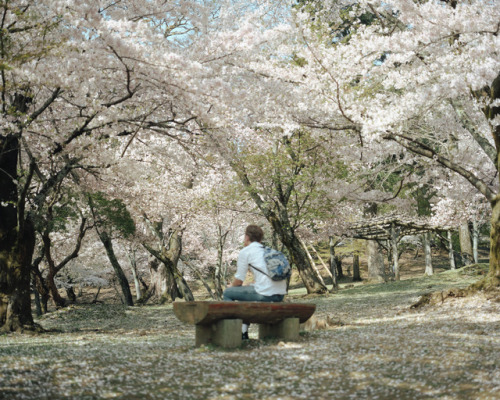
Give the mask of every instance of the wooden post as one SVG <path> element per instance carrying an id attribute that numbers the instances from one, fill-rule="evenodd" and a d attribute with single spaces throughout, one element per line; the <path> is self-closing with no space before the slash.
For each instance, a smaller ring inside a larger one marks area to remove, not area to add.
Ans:
<path id="1" fill-rule="evenodd" d="M 360 281 L 362 280 L 360 276 L 359 257 L 359 255 L 354 255 L 353 258 L 353 282 Z"/>
<path id="2" fill-rule="evenodd" d="M 456 265 L 455 263 L 453 247 L 452 238 L 452 234 L 451 230 L 448 230 L 447 233 L 448 244 L 449 250 L 449 256 L 450 268 L 451 270 L 455 270 L 456 269 Z"/>
<path id="3" fill-rule="evenodd" d="M 208 325 L 196 325 L 195 344 L 196 348 L 202 345 L 211 343 L 226 348 L 233 348 L 241 346 L 242 336 L 242 319 L 226 319 L 224 320 L 220 320 L 215 323 Z"/>
<path id="4" fill-rule="evenodd" d="M 478 224 L 476 220 L 473 220 L 472 240 L 473 246 L 473 257 L 474 263 L 478 264 L 478 247 L 479 231 Z"/>
<path id="5" fill-rule="evenodd" d="M 394 222 L 391 225 L 391 239 L 392 251 L 393 271 L 396 282 L 400 280 L 400 276 L 398 254 L 399 229 L 396 229 Z"/>
<path id="6" fill-rule="evenodd" d="M 277 338 L 287 340 L 297 340 L 299 337 L 299 329 L 300 325 L 299 318 L 287 318 L 275 324 L 259 324 L 259 339 L 272 338 Z"/>
<path id="7" fill-rule="evenodd" d="M 425 274 L 431 276 L 434 272 L 432 262 L 431 254 L 430 233 L 429 231 L 428 231 L 424 233 L 424 240 L 425 262 Z"/>

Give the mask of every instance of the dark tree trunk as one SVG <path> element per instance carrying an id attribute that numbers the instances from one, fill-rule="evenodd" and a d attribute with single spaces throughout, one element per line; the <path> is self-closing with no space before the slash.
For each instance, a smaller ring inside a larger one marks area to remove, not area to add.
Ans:
<path id="1" fill-rule="evenodd" d="M 353 258 L 353 282 L 360 281 L 362 280 L 360 274 L 359 255 L 354 255 Z"/>
<path id="2" fill-rule="evenodd" d="M 77 297 L 74 291 L 74 290 L 73 286 L 69 286 L 71 287 L 66 288 L 66 293 L 68 297 L 69 302 L 73 304 L 76 303 L 77 299 Z"/>
<path id="3" fill-rule="evenodd" d="M 340 279 L 344 278 L 344 275 L 342 265 L 342 259 L 338 256 L 335 257 L 335 262 L 337 270 L 337 275 L 338 279 Z"/>
<path id="4" fill-rule="evenodd" d="M 100 231 L 98 233 L 99 237 L 105 248 L 108 258 L 110 261 L 114 270 L 123 294 L 126 305 L 130 306 L 134 305 L 129 283 L 118 261 L 113 248 L 111 239 L 107 233 L 108 232 Z"/>
<path id="5" fill-rule="evenodd" d="M 181 255 L 182 249 L 182 236 L 177 232 L 173 232 L 169 240 L 168 249 L 164 247 L 158 251 L 144 244 L 144 246 L 152 256 L 156 258 L 160 263 L 155 264 L 155 267 L 151 269 L 152 272 L 152 286 L 154 286 L 156 291 L 160 290 L 160 298 L 164 298 L 168 291 L 173 302 L 177 298 L 183 298 L 187 301 L 194 301 L 194 297 L 187 283 L 179 270 L 177 265 Z"/>
<path id="6" fill-rule="evenodd" d="M 24 220 L 24 213 L 18 207 L 19 200 L 18 189 L 14 180 L 18 180 L 18 154 L 19 140 L 17 136 L 12 135 L 0 136 L 0 246 L 0 331 L 22 331 L 26 329 L 35 329 L 31 311 L 30 284 L 30 271 L 35 242 L 34 226 L 29 219 Z"/>
<path id="7" fill-rule="evenodd" d="M 338 290 L 338 282 L 337 267 L 335 251 L 335 242 L 333 236 L 330 236 L 329 240 L 329 244 L 330 260 L 329 258 L 330 269 L 332 276 L 332 289 L 334 290 Z"/>

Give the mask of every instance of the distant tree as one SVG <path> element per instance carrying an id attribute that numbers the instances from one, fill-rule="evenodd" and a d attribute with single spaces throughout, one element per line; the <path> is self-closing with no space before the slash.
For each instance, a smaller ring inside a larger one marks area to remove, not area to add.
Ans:
<path id="1" fill-rule="evenodd" d="M 123 238 L 127 238 L 131 236 L 135 233 L 135 224 L 125 204 L 119 199 L 109 199 L 104 193 L 99 192 L 88 195 L 88 203 L 91 213 L 95 230 L 106 251 L 109 260 L 114 270 L 122 291 L 124 303 L 129 306 L 133 306 L 134 304 L 128 280 L 120 264 L 113 247 L 113 240 L 119 237 Z"/>

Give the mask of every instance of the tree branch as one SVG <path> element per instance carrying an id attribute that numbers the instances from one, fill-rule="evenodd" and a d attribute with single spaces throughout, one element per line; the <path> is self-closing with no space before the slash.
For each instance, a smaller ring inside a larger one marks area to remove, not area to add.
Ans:
<path id="1" fill-rule="evenodd" d="M 491 202 L 495 201 L 496 194 L 490 189 L 486 183 L 471 172 L 441 155 L 428 146 L 419 142 L 411 137 L 402 134 L 388 133 L 383 136 L 383 139 L 395 141 L 412 152 L 418 154 L 427 158 L 436 160 L 440 164 L 446 168 L 456 172 L 467 180 Z"/>

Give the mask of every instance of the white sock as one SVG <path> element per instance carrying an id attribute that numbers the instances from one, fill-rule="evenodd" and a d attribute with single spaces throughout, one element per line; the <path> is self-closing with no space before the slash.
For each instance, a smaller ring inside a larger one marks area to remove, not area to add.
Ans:
<path id="1" fill-rule="evenodd" d="M 248 332 L 248 329 L 249 325 L 247 324 L 242 324 L 242 333 L 244 333 Z"/>

